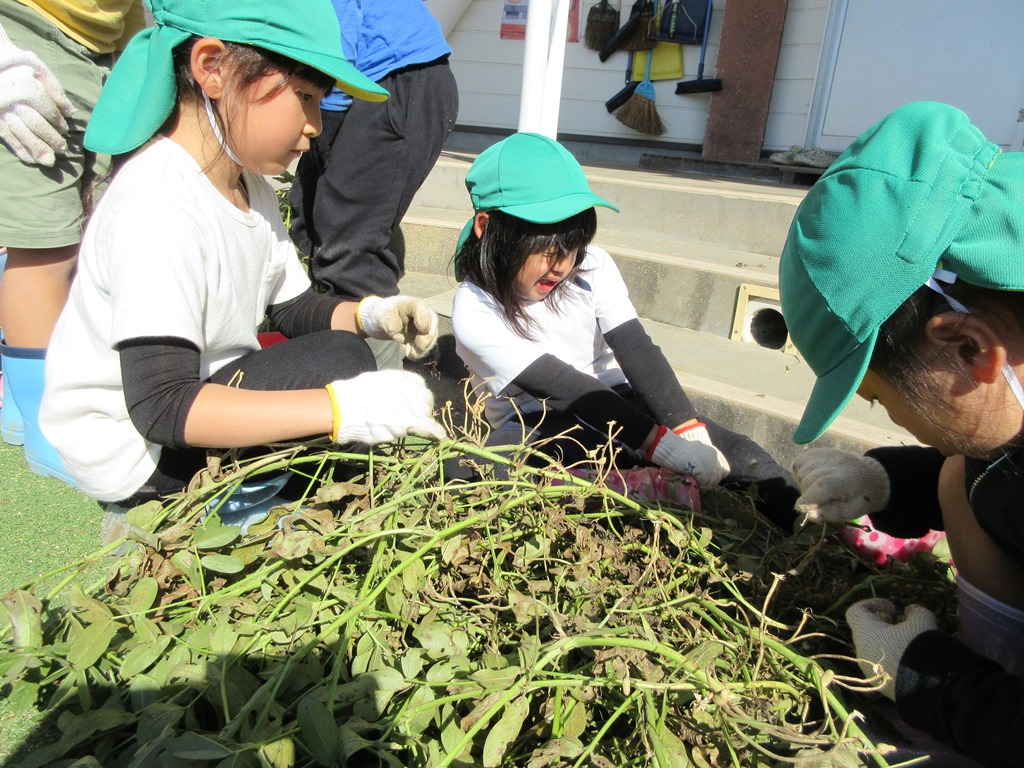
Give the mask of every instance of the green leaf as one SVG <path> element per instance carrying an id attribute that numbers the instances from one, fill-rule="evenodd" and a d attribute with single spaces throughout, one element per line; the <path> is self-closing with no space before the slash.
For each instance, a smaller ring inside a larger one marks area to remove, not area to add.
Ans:
<path id="1" fill-rule="evenodd" d="M 403 708 L 400 716 L 405 724 L 405 729 L 412 735 L 419 736 L 430 726 L 438 709 L 428 706 L 437 699 L 431 686 L 422 685 L 417 688 L 408 699 L 408 706 Z"/>
<path id="2" fill-rule="evenodd" d="M 664 726 L 659 730 L 649 727 L 648 734 L 652 741 L 656 745 L 655 764 L 659 768 L 687 768 L 691 765 L 684 742 Z"/>
<path id="3" fill-rule="evenodd" d="M 6 704 L 10 709 L 11 712 L 25 712 L 31 709 L 35 704 L 37 699 L 39 687 L 37 684 L 27 681 L 22 681 L 14 686 L 6 700 Z"/>
<path id="4" fill-rule="evenodd" d="M 252 751 L 243 751 L 226 758 L 217 764 L 214 768 L 261 768 L 260 758 Z"/>
<path id="5" fill-rule="evenodd" d="M 519 696 L 510 701 L 503 709 L 501 719 L 488 731 L 483 748 L 483 764 L 485 768 L 495 768 L 501 764 L 509 745 L 518 738 L 530 708 L 529 702 L 525 696 Z"/>
<path id="6" fill-rule="evenodd" d="M 145 671 L 163 655 L 172 640 L 169 636 L 163 635 L 152 641 L 140 643 L 132 648 L 125 656 L 121 663 L 120 674 L 123 679 L 128 680 Z"/>
<path id="7" fill-rule="evenodd" d="M 297 714 L 302 739 L 314 759 L 319 765 L 332 768 L 339 765 L 339 754 L 340 740 L 336 721 L 325 705 L 311 696 L 306 696 L 298 703 Z"/>
<path id="8" fill-rule="evenodd" d="M 140 579 L 131 592 L 127 608 L 130 613 L 143 613 L 153 607 L 159 594 L 159 587 L 156 579 L 151 576 L 147 576 Z"/>
<path id="9" fill-rule="evenodd" d="M 395 692 L 406 685 L 405 678 L 397 669 L 386 667 L 367 673 L 363 676 L 369 678 L 370 682 L 366 683 L 366 691 L 368 695 L 353 705 L 353 715 L 369 722 L 375 722 L 381 718 Z"/>
<path id="10" fill-rule="evenodd" d="M 295 764 L 295 748 L 294 743 L 289 737 L 284 737 L 271 743 L 262 746 L 259 751 L 262 762 L 269 768 L 292 768 Z"/>
<path id="11" fill-rule="evenodd" d="M 204 568 L 210 571 L 231 574 L 239 572 L 244 569 L 245 565 L 240 559 L 230 555 L 216 554 L 209 554 L 201 557 L 200 560 Z"/>
<path id="12" fill-rule="evenodd" d="M 21 590 L 15 590 L 0 598 L 0 603 L 6 610 L 13 632 L 14 646 L 21 648 L 32 647 L 37 648 L 43 646 L 43 634 L 41 624 L 42 605 L 38 599 L 28 592 Z"/>
<path id="13" fill-rule="evenodd" d="M 209 515 L 203 523 L 195 529 L 194 538 L 194 543 L 197 549 L 217 549 L 232 543 L 240 537 L 240 530 L 238 526 L 225 526 L 217 515 Z"/>
<path id="14" fill-rule="evenodd" d="M 580 740 L 575 738 L 556 738 L 548 742 L 538 750 L 533 752 L 526 768 L 547 768 L 552 765 L 561 765 L 569 759 L 577 758 L 583 751 L 584 746 Z"/>
<path id="15" fill-rule="evenodd" d="M 353 755 L 363 749 L 372 749 L 373 743 L 362 737 L 350 727 L 346 725 L 342 725 L 337 728 L 340 745 L 341 754 L 346 764 L 348 764 Z"/>
<path id="16" fill-rule="evenodd" d="M 142 709 L 139 715 L 139 722 L 136 733 L 138 741 L 142 743 L 147 743 L 155 741 L 163 737 L 168 733 L 173 733 L 180 722 L 185 713 L 185 709 L 181 706 L 162 702 L 157 702 Z"/>
<path id="17" fill-rule="evenodd" d="M 219 760 L 233 754 L 232 750 L 220 743 L 200 734 L 192 732 L 187 732 L 165 742 L 165 750 L 171 755 L 178 758 L 190 760 Z"/>
<path id="18" fill-rule="evenodd" d="M 86 625 L 79 631 L 75 632 L 73 636 L 67 658 L 68 662 L 73 669 L 84 670 L 94 665 L 108 649 L 117 631 L 117 625 L 112 621 L 108 620 Z"/>

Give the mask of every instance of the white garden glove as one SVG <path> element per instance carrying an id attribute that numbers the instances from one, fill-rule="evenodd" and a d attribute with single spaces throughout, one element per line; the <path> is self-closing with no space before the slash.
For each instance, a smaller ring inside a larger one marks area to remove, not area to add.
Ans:
<path id="1" fill-rule="evenodd" d="M 35 53 L 17 48 L 10 40 L 5 31 L 0 26 L 0 138 L 22 163 L 53 167 L 58 154 L 67 152 L 66 136 L 68 129 L 67 119 L 76 111 L 57 79 Z"/>
<path id="2" fill-rule="evenodd" d="M 895 682 L 900 660 L 911 641 L 923 632 L 938 629 L 938 623 L 933 613 L 921 606 L 914 604 L 908 605 L 901 620 L 898 616 L 895 607 L 890 601 L 879 598 L 870 598 L 855 603 L 846 611 L 846 618 L 851 630 L 859 665 L 866 676 L 873 677 L 882 672 L 888 677 L 880 691 L 890 699 L 895 699 Z"/>
<path id="3" fill-rule="evenodd" d="M 724 455 L 712 445 L 704 425 L 698 423 L 680 435 L 663 426 L 659 430 L 648 452 L 647 459 L 657 465 L 681 474 L 689 474 L 695 478 L 699 487 L 708 487 L 717 485 L 730 473 L 730 466 Z"/>
<path id="4" fill-rule="evenodd" d="M 402 346 L 403 356 L 412 359 L 421 359 L 432 349 L 436 341 L 438 329 L 438 317 L 422 299 L 401 295 L 385 298 L 374 296 L 366 297 L 359 304 L 356 315 L 357 322 L 368 338 L 398 341 Z"/>
<path id="5" fill-rule="evenodd" d="M 337 443 L 355 442 L 370 445 L 391 441 L 406 435 L 416 435 L 440 440 L 446 436 L 444 429 L 432 416 L 433 395 L 422 378 L 412 372 L 389 370 L 363 373 L 351 379 L 336 381 L 326 386 L 331 398 L 334 415 L 331 437 Z"/>
<path id="6" fill-rule="evenodd" d="M 798 456 L 793 464 L 793 476 L 802 494 L 795 503 L 796 511 L 805 516 L 803 522 L 819 523 L 823 522 L 844 523 L 884 509 L 889 500 L 890 482 L 884 467 L 874 459 L 831 448 L 814 448 Z"/>

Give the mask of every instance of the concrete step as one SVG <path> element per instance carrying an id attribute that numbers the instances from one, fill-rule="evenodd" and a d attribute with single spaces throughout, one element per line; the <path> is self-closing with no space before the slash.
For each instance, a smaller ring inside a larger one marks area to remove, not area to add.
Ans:
<path id="1" fill-rule="evenodd" d="M 629 233 L 611 228 L 599 228 L 594 243 L 609 251 L 618 265 L 639 315 L 653 320 L 727 337 L 731 336 L 741 289 L 744 285 L 770 289 L 777 286 L 777 258 L 711 244 L 645 234 Z M 469 217 L 469 212 L 413 205 L 401 224 L 406 271 L 453 276 L 452 260 L 459 233 Z"/>
<path id="2" fill-rule="evenodd" d="M 584 168 L 593 191 L 619 207 L 619 213 L 598 207 L 599 232 L 615 232 L 714 245 L 737 251 L 774 256 L 780 254 L 792 216 L 807 192 L 807 187 L 747 182 L 730 178 L 715 178 L 704 175 L 585 164 Z M 468 219 L 472 211 L 464 183 L 465 175 L 476 155 L 446 150 L 442 154 L 428 178 L 414 198 L 413 207 L 454 210 L 460 213 L 463 222 Z"/>

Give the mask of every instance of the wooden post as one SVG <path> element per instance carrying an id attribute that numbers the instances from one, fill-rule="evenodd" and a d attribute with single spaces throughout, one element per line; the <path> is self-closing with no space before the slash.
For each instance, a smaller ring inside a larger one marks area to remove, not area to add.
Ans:
<path id="1" fill-rule="evenodd" d="M 787 8 L 787 0 L 726 0 L 718 54 L 713 73 L 705 74 L 723 80 L 723 89 L 711 95 L 702 153 L 703 158 L 736 162 L 758 162 L 760 158 Z"/>

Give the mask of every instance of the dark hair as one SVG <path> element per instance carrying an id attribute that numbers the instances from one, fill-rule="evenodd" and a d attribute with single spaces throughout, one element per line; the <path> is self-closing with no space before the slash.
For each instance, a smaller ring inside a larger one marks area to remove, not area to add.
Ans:
<path id="1" fill-rule="evenodd" d="M 266 75 L 281 73 L 281 81 L 263 98 L 268 99 L 284 88 L 293 76 L 300 77 L 307 80 L 326 94 L 330 92 L 335 82 L 334 78 L 298 61 L 272 51 L 255 46 L 223 41 L 229 58 L 233 65 L 229 85 L 234 87 L 226 92 L 225 99 L 229 100 L 248 86 Z M 194 78 L 191 67 L 191 53 L 195 43 L 201 38 L 193 36 L 176 47 L 173 54 L 174 69 L 179 103 L 188 95 L 201 103 L 203 99 L 202 87 Z M 225 137 L 230 137 L 220 111 L 215 104 L 214 114 Z M 177 104 L 166 123 L 171 122 L 177 118 L 178 109 Z"/>
<path id="2" fill-rule="evenodd" d="M 935 359 L 944 352 L 926 344 L 925 325 L 932 316 L 952 310 L 943 295 L 924 285 L 916 291 L 882 324 L 870 363 L 870 368 L 907 396 L 908 402 L 923 416 L 948 410 L 949 404 L 929 391 L 922 382 Z M 981 288 L 959 280 L 951 286 L 943 286 L 944 291 L 969 309 L 972 313 L 985 314 L 1000 310 L 1012 316 L 1020 326 L 1024 329 L 1024 293 Z M 945 364 L 958 369 L 966 377 L 966 370 L 958 358 L 950 357 Z"/>
<path id="3" fill-rule="evenodd" d="M 557 308 L 559 298 L 569 285 L 580 273 L 580 267 L 587 247 L 596 233 L 597 223 L 596 210 L 591 207 L 567 219 L 550 224 L 540 224 L 526 221 L 498 210 L 490 211 L 486 228 L 479 239 L 472 231 L 456 256 L 463 279 L 475 284 L 492 296 L 517 334 L 528 339 L 533 322 L 524 310 L 528 302 L 515 291 L 515 281 L 528 258 L 533 254 L 557 252 L 562 258 L 575 251 L 576 257 L 573 268 L 545 300 Z"/>
<path id="4" fill-rule="evenodd" d="M 296 76 L 306 79 L 326 94 L 330 92 L 335 82 L 334 78 L 309 66 L 269 50 L 253 46 L 223 41 L 233 65 L 231 85 L 236 87 L 236 93 L 265 75 L 279 72 L 282 76 L 280 82 L 265 98 L 273 96 L 286 86 L 291 77 Z M 162 132 L 177 119 L 182 98 L 192 98 L 201 102 L 203 98 L 202 88 L 193 77 L 191 69 L 191 51 L 200 36 L 192 36 L 176 47 L 173 52 L 173 65 L 178 98 L 170 115 L 161 128 Z M 83 185 L 82 201 L 86 216 L 90 215 L 93 209 L 97 190 L 110 182 L 120 168 L 131 157 L 132 151 L 114 156 L 107 172 Z M 227 137 L 227 129 L 219 111 L 215 106 L 214 113 L 222 133 Z"/>

